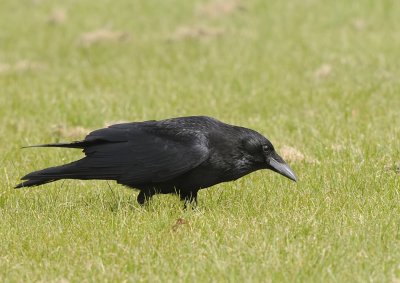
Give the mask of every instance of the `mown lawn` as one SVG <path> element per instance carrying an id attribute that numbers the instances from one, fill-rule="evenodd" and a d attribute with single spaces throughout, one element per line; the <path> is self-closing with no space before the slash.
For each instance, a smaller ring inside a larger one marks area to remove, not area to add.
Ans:
<path id="1" fill-rule="evenodd" d="M 97 1 L 1 0 L 0 5 L 0 224 L 0 282 L 331 282 L 400 282 L 400 24 L 400 2 L 395 0 L 275 1 L 256 0 L 244 1 L 223 0 L 193 1 L 177 0 L 159 1 L 101 0 Z M 30 171 L 66 162 L 81 157 L 80 151 L 57 149 L 20 149 L 24 145 L 81 139 L 89 131 L 117 121 L 137 121 L 186 115 L 209 115 L 227 122 L 252 128 L 266 135 L 286 158 L 299 177 L 297 184 L 269 171 L 257 172 L 232 183 L 221 184 L 200 192 L 198 209 L 185 211 L 175 196 L 159 196 L 145 209 L 136 204 L 137 193 L 111 182 L 91 181 L 64 181 L 30 189 L 14 190 L 19 178 Z"/>

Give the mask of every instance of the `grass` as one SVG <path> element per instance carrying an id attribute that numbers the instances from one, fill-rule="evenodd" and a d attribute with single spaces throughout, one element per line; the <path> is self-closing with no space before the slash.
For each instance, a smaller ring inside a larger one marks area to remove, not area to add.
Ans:
<path id="1" fill-rule="evenodd" d="M 399 194 L 400 132 L 400 29 L 398 1 L 315 1 L 242 1 L 239 7 L 221 9 L 204 1 L 74 1 L 24 1 L 2 0 L 0 4 L 0 142 L 0 220 L 0 281 L 5 282 L 296 282 L 400 282 L 400 198 Z M 287 158 L 301 181 L 295 184 L 271 172 L 257 172 L 232 183 L 221 184 L 200 192 L 198 209 L 185 211 L 176 197 L 159 196 L 146 208 L 139 208 L 135 201 L 137 193 L 111 182 L 91 181 L 67 181 L 16 191 L 13 187 L 21 176 L 31 171 L 69 161 L 81 156 L 80 151 L 53 149 L 19 149 L 25 145 L 79 139 L 84 135 L 74 133 L 74 128 L 97 129 L 112 121 L 156 119 L 197 114 L 209 115 L 227 122 L 254 128 L 269 137 L 278 150 L 289 146 L 304 154 L 304 158 Z M 103 31 L 93 42 L 83 42 L 85 35 Z M 61 125 L 68 133 L 54 130 Z"/>

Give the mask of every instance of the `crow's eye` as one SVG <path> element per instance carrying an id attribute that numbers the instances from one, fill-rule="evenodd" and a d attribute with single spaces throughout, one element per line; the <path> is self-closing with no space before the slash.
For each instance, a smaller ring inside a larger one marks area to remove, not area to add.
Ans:
<path id="1" fill-rule="evenodd" d="M 273 148 L 267 145 L 263 145 L 262 147 L 264 152 L 270 152 L 272 149 Z"/>

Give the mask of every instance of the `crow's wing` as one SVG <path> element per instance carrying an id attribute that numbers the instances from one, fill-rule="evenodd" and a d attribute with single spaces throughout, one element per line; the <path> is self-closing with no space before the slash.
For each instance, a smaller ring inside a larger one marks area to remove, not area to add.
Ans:
<path id="1" fill-rule="evenodd" d="M 95 175 L 94 178 L 114 179 L 123 184 L 139 184 L 163 182 L 174 178 L 194 168 L 206 160 L 209 154 L 206 138 L 201 134 L 193 132 L 188 132 L 177 129 L 170 129 L 158 128 L 154 125 L 147 128 L 137 124 L 123 124 L 95 131 L 87 136 L 88 146 L 83 149 L 87 157 L 82 165 L 82 170 Z"/>

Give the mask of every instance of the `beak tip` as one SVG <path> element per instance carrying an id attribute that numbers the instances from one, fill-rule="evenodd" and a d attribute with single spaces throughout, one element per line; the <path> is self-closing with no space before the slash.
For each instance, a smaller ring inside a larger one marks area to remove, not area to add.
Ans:
<path id="1" fill-rule="evenodd" d="M 297 183 L 298 180 L 297 177 L 293 171 L 289 166 L 289 165 L 283 162 L 283 163 L 280 162 L 274 159 L 271 159 L 270 162 L 270 166 L 272 167 L 272 171 L 273 170 L 280 174 Z"/>
<path id="2" fill-rule="evenodd" d="M 293 171 L 290 171 L 290 173 L 288 172 L 284 172 L 288 174 L 284 174 L 284 176 L 293 181 L 297 183 L 298 180 L 296 175 L 295 175 Z"/>

